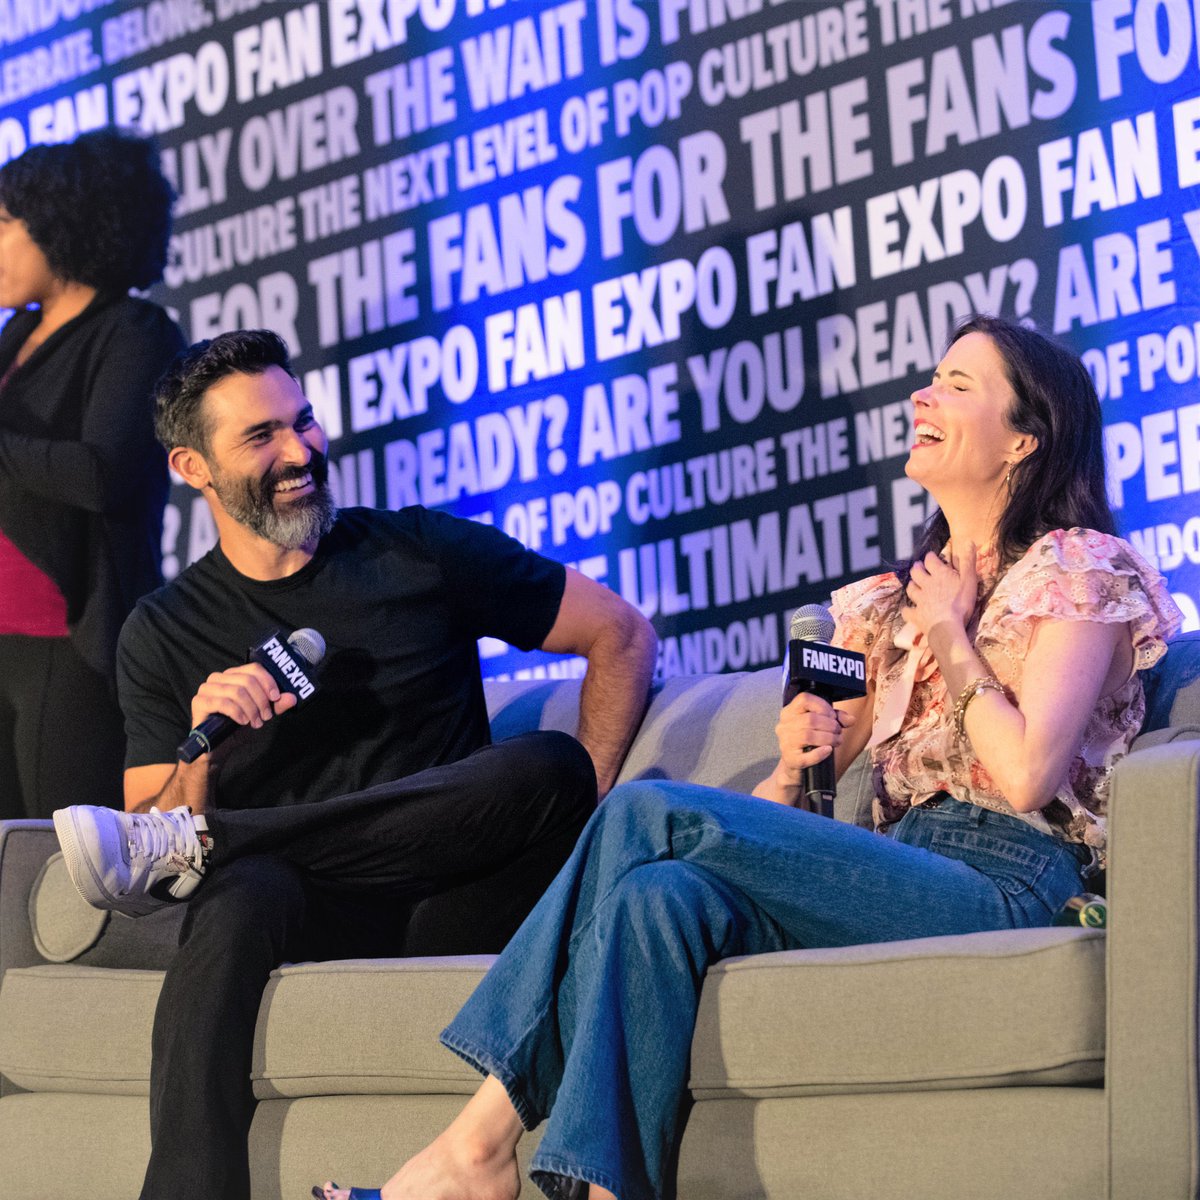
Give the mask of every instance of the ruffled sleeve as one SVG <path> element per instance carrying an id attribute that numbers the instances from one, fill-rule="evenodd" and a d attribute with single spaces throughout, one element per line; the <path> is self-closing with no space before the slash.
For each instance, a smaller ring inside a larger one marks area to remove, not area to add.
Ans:
<path id="1" fill-rule="evenodd" d="M 997 612 L 996 625 L 1007 633 L 1030 634 L 1033 623 L 1043 618 L 1129 624 L 1132 635 L 1135 671 L 1153 666 L 1166 651 L 1166 642 L 1180 627 L 1182 616 L 1167 589 L 1164 578 L 1123 539 L 1088 529 L 1077 528 L 1050 532 L 1037 541 L 1000 581 L 992 610 Z"/>
<path id="2" fill-rule="evenodd" d="M 893 610 L 899 588 L 899 580 L 895 574 L 889 572 L 858 581 L 835 591 L 832 596 L 831 612 L 836 624 L 834 644 L 844 648 L 867 654 L 875 643 L 879 633 L 890 627 L 889 618 Z"/>

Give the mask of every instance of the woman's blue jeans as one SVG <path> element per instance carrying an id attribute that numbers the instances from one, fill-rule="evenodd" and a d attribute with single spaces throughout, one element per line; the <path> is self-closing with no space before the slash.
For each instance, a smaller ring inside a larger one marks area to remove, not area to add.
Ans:
<path id="1" fill-rule="evenodd" d="M 598 807 L 566 865 L 441 1039 L 445 1045 L 503 1084 L 527 1129 L 549 1118 L 531 1167 L 534 1180 L 551 1198 L 575 1195 L 580 1180 L 597 1183 L 625 1200 L 663 1197 L 685 1108 L 690 1049 L 701 985 L 708 965 L 724 957 L 806 947 L 827 947 L 1049 924 L 1059 905 L 1083 889 L 1076 849 L 1012 818 L 947 799 L 910 811 L 888 837 L 758 799 L 688 784 L 640 781 L 619 787 Z"/>

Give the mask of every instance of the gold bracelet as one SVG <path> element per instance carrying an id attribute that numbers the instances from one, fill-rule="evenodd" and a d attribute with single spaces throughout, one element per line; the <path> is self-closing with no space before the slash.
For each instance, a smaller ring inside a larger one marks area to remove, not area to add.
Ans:
<path id="1" fill-rule="evenodd" d="M 953 722 L 956 735 L 961 739 L 966 737 L 964 725 L 967 707 L 976 696 L 985 690 L 993 690 L 1005 695 L 1005 688 L 999 681 L 990 676 L 981 676 L 970 682 L 963 688 L 958 697 L 953 712 Z"/>

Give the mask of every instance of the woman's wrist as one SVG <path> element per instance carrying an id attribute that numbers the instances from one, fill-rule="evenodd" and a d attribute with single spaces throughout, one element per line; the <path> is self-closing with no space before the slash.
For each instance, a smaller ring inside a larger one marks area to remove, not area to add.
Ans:
<path id="1" fill-rule="evenodd" d="M 803 768 L 788 768 L 781 759 L 770 774 L 752 792 L 756 797 L 791 806 L 795 806 L 802 794 L 802 782 Z"/>
<path id="2" fill-rule="evenodd" d="M 953 691 L 958 692 L 951 678 L 961 673 L 968 674 L 981 665 L 980 661 L 964 627 L 951 620 L 934 625 L 927 634 L 927 643 L 936 660 L 948 687 Z"/>

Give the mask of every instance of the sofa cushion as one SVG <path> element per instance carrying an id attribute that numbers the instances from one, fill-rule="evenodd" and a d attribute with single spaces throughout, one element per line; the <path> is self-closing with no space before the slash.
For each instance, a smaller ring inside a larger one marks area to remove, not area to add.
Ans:
<path id="1" fill-rule="evenodd" d="M 1104 932 L 1048 927 L 843 948 L 784 952 L 725 960 L 709 970 L 702 995 L 692 1055 L 691 1086 L 697 1097 L 798 1095 L 840 1092 L 1102 1082 L 1105 1047 Z"/>
<path id="2" fill-rule="evenodd" d="M 712 967 L 702 995 L 692 1062 L 692 1087 L 699 1097 L 797 1095 L 830 1092 L 1100 1081 L 1104 1052 L 1104 934 L 1098 930 L 1040 929 L 729 959 Z M 479 958 L 364 960 L 284 966 L 272 974 L 260 1013 L 253 1060 L 254 1087 L 259 1098 L 354 1094 L 469 1094 L 478 1084 L 477 1074 L 438 1044 L 437 1035 L 480 980 L 493 959 Z M 143 1095 L 148 1092 L 150 1035 L 162 973 L 66 965 L 10 969 L 0 989 L 0 1072 L 24 1090 Z"/>
<path id="3" fill-rule="evenodd" d="M 748 792 L 772 770 L 779 754 L 775 734 L 781 698 L 782 678 L 779 669 L 773 668 L 731 676 L 684 676 L 667 679 L 655 693 L 620 775 L 620 780 L 663 778 Z"/>
<path id="4" fill-rule="evenodd" d="M 456 1013 L 495 959 L 491 956 L 345 961 L 284 966 L 272 973 L 259 1015 L 252 1071 L 256 1096 L 263 1098 L 358 1094 L 470 1094 L 479 1086 L 480 1075 L 438 1043 L 438 1034 Z"/>
<path id="5" fill-rule="evenodd" d="M 98 1096 L 82 1094 L 35 1093 L 7 1096 L 0 1100 L 0 1156 L 6 1193 L 14 1196 L 54 1200 L 128 1200 L 139 1195 L 150 1151 L 149 1106 L 144 1096 Z"/>
<path id="6" fill-rule="evenodd" d="M 162 980 L 162 972 L 103 968 L 75 965 L 47 965 L 7 970 L 0 988 L 0 1072 L 19 1087 L 30 1091 L 75 1092 L 134 1095 L 148 1095 L 152 1020 Z"/>
<path id="7" fill-rule="evenodd" d="M 29 912 L 34 943 L 39 953 L 50 962 L 68 962 L 85 953 L 98 941 L 110 917 L 110 912 L 93 907 L 84 900 L 72 882 L 66 868 L 63 854 L 59 852 L 47 859 L 34 884 L 30 895 Z"/>

